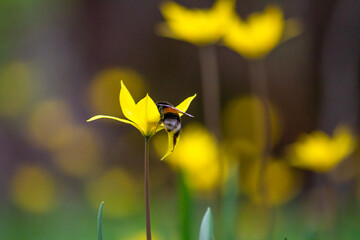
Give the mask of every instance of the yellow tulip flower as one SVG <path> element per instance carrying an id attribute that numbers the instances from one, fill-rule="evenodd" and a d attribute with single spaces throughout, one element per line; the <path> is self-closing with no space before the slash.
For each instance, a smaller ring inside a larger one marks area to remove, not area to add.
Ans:
<path id="1" fill-rule="evenodd" d="M 209 9 L 188 9 L 174 2 L 170 1 L 166 2 L 161 5 L 161 10 L 166 22 L 159 25 L 158 31 L 160 35 L 192 43 L 192 44 L 201 46 L 214 43 L 220 40 L 223 36 L 230 22 L 235 15 L 234 6 L 236 1 L 232 0 L 219 0 Z"/>
<path id="2" fill-rule="evenodd" d="M 263 13 L 252 13 L 245 22 L 239 17 L 235 18 L 227 29 L 228 30 L 223 39 L 224 45 L 237 52 L 244 57 L 250 59 L 255 59 L 264 57 L 280 43 L 284 38 L 293 37 L 299 34 L 300 26 L 293 21 L 285 21 L 281 8 L 276 5 L 268 5 Z M 288 32 L 291 36 L 285 36 Z M 286 30 L 286 33 L 283 31 Z"/>
<path id="3" fill-rule="evenodd" d="M 136 104 L 130 93 L 122 81 L 121 82 L 121 87 L 119 99 L 121 108 L 124 115 L 127 119 L 124 119 L 116 117 L 103 115 L 98 115 L 91 118 L 86 122 L 88 122 L 103 118 L 116 120 L 125 123 L 129 124 L 133 126 L 138 129 L 145 138 L 149 138 L 159 131 L 165 128 L 161 122 L 160 114 L 157 107 L 155 103 L 148 94 Z M 180 104 L 176 108 L 183 112 L 186 112 L 192 100 L 195 98 L 196 94 L 195 95 L 186 99 Z M 162 159 L 163 159 L 167 156 L 173 151 L 175 147 L 172 140 L 173 134 L 174 133 L 168 132 L 169 141 L 168 151 Z"/>
<path id="4" fill-rule="evenodd" d="M 331 170 L 337 166 L 342 161 L 350 155 L 355 150 L 356 141 L 349 129 L 343 126 L 335 128 L 332 138 L 325 133 L 318 131 L 316 131 L 310 134 L 302 136 L 298 142 L 293 144 L 290 148 L 290 158 L 292 165 L 302 168 L 312 170 L 316 172 L 326 172 Z"/>
<path id="5" fill-rule="evenodd" d="M 149 140 L 154 134 L 164 128 L 163 119 L 160 114 L 159 110 L 157 106 L 148 94 L 136 104 L 134 100 L 122 81 L 121 82 L 121 87 L 119 99 L 121 108 L 124 115 L 127 119 L 124 119 L 116 117 L 103 115 L 97 115 L 86 121 L 91 121 L 103 118 L 116 120 L 133 126 L 139 130 L 145 139 L 144 173 L 145 197 L 146 232 L 147 239 L 151 239 L 150 219 L 149 174 Z M 180 112 L 176 111 L 180 117 L 186 112 L 191 102 L 197 96 L 195 95 L 186 99 L 176 107 Z M 173 141 L 174 133 L 171 131 L 167 131 L 169 140 L 168 151 L 162 159 L 166 157 L 172 152 L 179 141 Z"/>

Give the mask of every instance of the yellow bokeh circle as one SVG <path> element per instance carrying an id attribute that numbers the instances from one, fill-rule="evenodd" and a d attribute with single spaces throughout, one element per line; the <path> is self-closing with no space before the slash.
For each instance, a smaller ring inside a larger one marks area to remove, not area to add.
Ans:
<path id="1" fill-rule="evenodd" d="M 303 178 L 301 172 L 291 167 L 284 160 L 269 160 L 263 173 L 261 170 L 261 160 L 255 158 L 252 162 L 242 165 L 241 185 L 244 193 L 249 196 L 250 199 L 256 203 L 264 203 L 270 205 L 275 205 L 275 206 L 284 204 L 293 199 L 300 191 L 303 185 Z M 262 190 L 260 190 L 261 181 L 265 182 Z M 260 174 L 264 174 L 261 177 Z"/>
<path id="2" fill-rule="evenodd" d="M 72 126 L 74 121 L 73 118 L 73 114 L 70 107 L 64 101 L 58 100 L 48 100 L 40 103 L 35 107 L 29 119 L 28 124 L 28 131 L 29 137 L 32 141 L 32 142 L 40 147 L 48 149 L 53 150 L 57 149 L 65 144 L 69 139 L 63 135 L 63 130 L 68 128 Z"/>
<path id="3" fill-rule="evenodd" d="M 0 67 L 0 116 L 13 118 L 18 117 L 27 111 L 31 102 L 34 98 L 39 87 L 34 80 L 34 75 L 31 66 L 25 63 L 21 62 L 15 62 Z"/>
<path id="4" fill-rule="evenodd" d="M 95 75 L 92 81 L 89 91 L 90 103 L 91 111 L 95 114 L 101 114 L 114 116 L 118 116 L 122 114 L 119 103 L 120 81 L 123 80 L 124 84 L 128 87 L 133 97 L 137 101 L 144 96 L 146 92 L 146 87 L 143 79 L 141 75 L 135 71 L 129 68 L 110 68 L 101 71 Z"/>
<path id="5" fill-rule="evenodd" d="M 56 204 L 56 195 L 55 180 L 51 173 L 45 169 L 40 167 L 34 166 L 23 166 L 17 169 L 12 180 L 11 187 L 11 196 L 13 201 L 15 205 L 24 210 L 29 212 L 40 213 L 44 213 L 49 212 L 55 208 Z"/>
<path id="6" fill-rule="evenodd" d="M 89 183 L 86 189 L 89 202 L 94 209 L 97 209 L 100 202 L 104 200 L 105 206 L 103 212 L 105 216 L 116 217 L 128 217 L 136 213 L 142 209 L 142 180 L 140 182 L 122 169 L 114 167 L 106 171 L 100 176 Z"/>
<path id="7" fill-rule="evenodd" d="M 52 153 L 53 159 L 59 170 L 68 175 L 76 177 L 84 177 L 92 175 L 98 172 L 101 164 L 101 143 L 98 139 L 94 132 L 85 127 L 74 127 L 76 126 L 63 129 L 59 137 L 67 140 L 62 146 Z"/>

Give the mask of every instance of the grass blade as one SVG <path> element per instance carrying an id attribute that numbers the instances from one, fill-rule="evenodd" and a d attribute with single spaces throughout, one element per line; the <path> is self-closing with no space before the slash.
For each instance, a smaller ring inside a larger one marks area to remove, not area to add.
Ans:
<path id="1" fill-rule="evenodd" d="M 103 240 L 103 232 L 102 215 L 104 202 L 101 202 L 98 213 L 97 219 L 97 221 L 98 219 L 97 224 L 98 240 Z"/>

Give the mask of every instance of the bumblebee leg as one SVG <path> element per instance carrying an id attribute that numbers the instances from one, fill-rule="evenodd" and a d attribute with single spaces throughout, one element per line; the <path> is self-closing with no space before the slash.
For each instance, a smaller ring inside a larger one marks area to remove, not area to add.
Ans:
<path id="1" fill-rule="evenodd" d="M 175 133 L 174 132 L 173 139 L 173 147 L 172 151 L 174 151 L 177 141 L 178 138 L 180 134 L 180 131 L 179 131 Z"/>

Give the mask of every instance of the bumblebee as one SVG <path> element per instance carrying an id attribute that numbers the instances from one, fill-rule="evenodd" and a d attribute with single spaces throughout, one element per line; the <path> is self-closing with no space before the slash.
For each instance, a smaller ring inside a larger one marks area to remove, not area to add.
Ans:
<path id="1" fill-rule="evenodd" d="M 182 111 L 176 108 L 171 104 L 167 102 L 158 102 L 156 104 L 158 108 L 160 115 L 160 120 L 159 124 L 163 123 L 166 131 L 169 132 L 173 133 L 173 146 L 175 147 L 178 138 L 180 134 L 181 126 L 180 114 L 178 113 L 184 114 L 190 117 L 194 117 L 193 116 Z"/>

